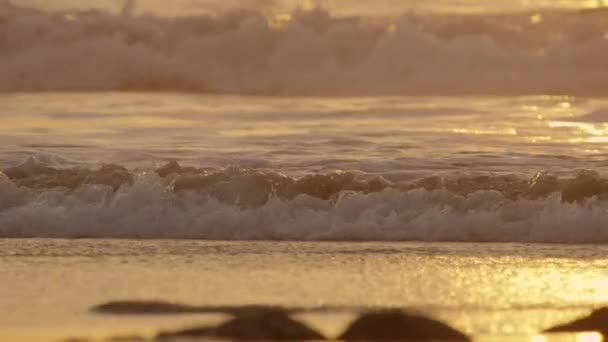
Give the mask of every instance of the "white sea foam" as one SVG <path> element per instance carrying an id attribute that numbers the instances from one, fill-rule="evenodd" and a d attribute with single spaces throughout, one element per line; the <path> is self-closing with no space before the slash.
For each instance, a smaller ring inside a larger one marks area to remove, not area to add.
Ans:
<path id="1" fill-rule="evenodd" d="M 228 170 L 191 181 L 193 169 L 185 168 L 178 170 L 165 167 L 157 172 L 138 172 L 131 185 L 117 170 L 106 167 L 99 171 L 84 171 L 88 181 L 72 189 L 54 186 L 56 178 L 67 175 L 31 167 L 31 162 L 21 169 L 32 171 L 25 176 L 13 170 L 0 178 L 0 237 L 179 238 L 245 240 L 257 239 L 286 240 L 363 240 L 486 241 L 579 243 L 608 243 L 608 204 L 603 193 L 592 192 L 603 187 L 606 181 L 588 172 L 580 174 L 559 189 L 559 180 L 541 175 L 529 182 L 525 193 L 514 195 L 508 190 L 526 182 L 505 178 L 464 178 L 442 185 L 429 180 L 408 187 L 387 184 L 374 188 L 362 188 L 363 180 L 353 183 L 352 179 L 329 175 L 289 181 L 276 175 L 244 170 Z M 177 191 L 176 185 L 180 178 L 175 172 L 185 173 L 190 179 L 187 187 Z M 576 192 L 581 196 L 571 201 L 565 200 L 568 192 Z M 107 183 L 107 179 L 124 180 L 123 185 L 116 189 L 116 181 Z M 25 185 L 19 186 L 10 179 L 11 175 Z M 42 174 L 53 176 L 50 186 Z M 33 185 L 24 180 L 32 177 L 37 181 Z M 105 171 L 110 175 L 98 176 Z"/>
<path id="2" fill-rule="evenodd" d="M 128 89 L 137 90 L 187 90 L 207 92 L 285 95 L 327 94 L 346 94 L 513 93 L 524 94 L 537 93 L 608 94 L 608 71 L 605 66 L 608 58 L 608 29 L 605 24 L 608 12 L 604 10 L 532 13 L 465 15 L 407 13 L 395 19 L 375 19 L 368 17 L 335 17 L 323 9 L 298 10 L 288 15 L 272 15 L 249 8 L 211 16 L 167 18 L 153 15 L 134 15 L 127 5 L 122 15 L 91 11 L 83 12 L 46 13 L 10 6 L 0 10 L 0 91 L 88 90 Z"/>

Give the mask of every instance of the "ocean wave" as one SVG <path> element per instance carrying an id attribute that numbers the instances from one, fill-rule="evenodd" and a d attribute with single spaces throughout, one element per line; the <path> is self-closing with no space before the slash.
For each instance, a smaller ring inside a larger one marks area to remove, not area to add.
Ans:
<path id="1" fill-rule="evenodd" d="M 424 94 L 516 94 L 561 93 L 583 95 L 608 95 L 608 73 L 604 63 L 608 58 L 608 29 L 605 24 L 608 13 L 605 9 L 590 10 L 468 15 L 427 13 L 407 13 L 392 19 L 358 16 L 336 16 L 318 7 L 308 10 L 298 9 L 291 13 L 273 14 L 249 7 L 218 14 L 171 18 L 152 15 L 135 15 L 128 8 L 119 15 L 98 11 L 42 12 L 4 4 L 0 12 L 0 91 L 179 90 L 218 93 L 285 95 Z"/>
<path id="2" fill-rule="evenodd" d="M 155 170 L 129 170 L 118 165 L 106 165 L 97 170 L 53 168 L 31 159 L 17 167 L 6 169 L 0 175 L 0 237 L 107 238 L 175 238 L 249 240 L 346 240 L 353 241 L 386 240 L 588 243 L 608 243 L 608 200 L 608 180 L 589 170 L 578 170 L 570 177 L 557 177 L 540 172 L 530 180 L 508 175 L 466 175 L 453 178 L 428 177 L 405 183 L 395 183 L 380 176 L 351 172 L 340 172 L 291 178 L 275 171 L 233 167 L 216 170 L 207 170 L 181 166 L 174 162 Z"/>

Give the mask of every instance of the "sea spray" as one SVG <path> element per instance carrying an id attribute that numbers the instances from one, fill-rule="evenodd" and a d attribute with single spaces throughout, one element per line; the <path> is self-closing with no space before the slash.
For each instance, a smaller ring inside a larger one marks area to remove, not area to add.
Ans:
<path id="1" fill-rule="evenodd" d="M 298 9 L 288 15 L 277 16 L 248 6 L 219 14 L 167 18 L 151 14 L 139 15 L 134 12 L 135 2 L 126 2 L 121 15 L 95 11 L 47 13 L 14 6 L 5 7 L 0 14 L 0 91 L 99 90 L 185 90 L 198 92 L 283 95 L 434 94 L 536 94 L 557 93 L 587 95 L 607 95 L 608 73 L 605 67 L 608 51 L 605 22 L 607 13 L 604 9 L 581 11 L 550 11 L 542 14 L 522 13 L 468 15 L 425 13 L 406 13 L 396 18 L 380 19 L 363 15 L 346 17 L 333 15 L 323 8 Z"/>

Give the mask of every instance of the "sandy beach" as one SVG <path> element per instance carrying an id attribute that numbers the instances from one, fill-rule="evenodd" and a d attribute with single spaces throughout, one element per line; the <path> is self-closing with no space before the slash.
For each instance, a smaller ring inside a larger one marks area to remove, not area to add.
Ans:
<path id="1" fill-rule="evenodd" d="M 63 340 L 68 337 L 103 338 L 110 336 L 133 336 L 152 337 L 159 332 L 195 326 L 218 324 L 228 318 L 225 314 L 112 315 L 92 312 L 92 307 L 113 301 L 162 301 L 200 306 L 270 305 L 307 308 L 313 312 L 299 314 L 300 319 L 329 337 L 336 337 L 361 311 L 380 308 L 405 308 L 445 322 L 480 341 L 513 341 L 531 338 L 546 328 L 584 315 L 607 302 L 606 247 L 587 245 L 574 246 L 513 244 L 338 243 L 157 241 L 98 240 L 1 240 L 0 271 L 2 275 L 0 308 L 1 336 L 28 340 Z M 561 335 L 564 341 L 573 341 L 573 335 Z M 325 312 L 314 312 L 315 308 L 324 308 Z"/>

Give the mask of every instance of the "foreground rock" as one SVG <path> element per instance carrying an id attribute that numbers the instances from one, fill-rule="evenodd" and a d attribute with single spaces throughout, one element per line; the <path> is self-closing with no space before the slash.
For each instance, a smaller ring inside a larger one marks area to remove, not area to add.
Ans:
<path id="1" fill-rule="evenodd" d="M 420 316 L 408 314 L 397 310 L 391 311 L 374 312 L 364 314 L 354 321 L 338 339 L 349 341 L 470 341 L 467 336 L 452 328 L 440 322 Z"/>
<path id="2" fill-rule="evenodd" d="M 94 306 L 89 310 L 95 313 L 101 314 L 118 315 L 160 315 L 183 314 L 226 314 L 234 316 L 240 316 L 257 313 L 262 311 L 277 310 L 283 311 L 289 314 L 302 313 L 349 313 L 362 311 L 364 309 L 360 307 L 348 307 L 344 306 L 336 307 L 329 306 L 307 307 L 292 307 L 257 305 L 227 306 L 199 306 L 160 301 L 131 300 L 125 301 L 112 301 Z"/>
<path id="3" fill-rule="evenodd" d="M 165 332 L 161 333 L 156 337 L 159 341 L 186 338 L 215 338 L 236 340 L 281 341 L 326 340 L 325 337 L 305 325 L 290 318 L 286 311 L 278 309 L 260 309 L 258 310 L 251 310 L 242 313 L 235 318 L 227 322 L 216 327 L 205 327 L 189 329 L 173 332 Z"/>
<path id="4" fill-rule="evenodd" d="M 594 331 L 599 332 L 606 337 L 608 336 L 608 308 L 603 308 L 592 312 L 590 315 L 566 324 L 556 326 L 544 331 L 549 333 L 558 332 L 571 332 Z"/>
<path id="5" fill-rule="evenodd" d="M 97 313 L 107 314 L 122 315 L 171 314 L 197 313 L 201 313 L 201 308 L 186 305 L 157 301 L 117 301 L 105 303 L 94 307 L 90 310 Z"/>
<path id="6" fill-rule="evenodd" d="M 161 301 L 114 301 L 102 304 L 92 307 L 91 311 L 101 314 L 124 315 L 159 315 L 182 314 L 205 314 L 214 313 L 227 314 L 235 316 L 239 316 L 254 315 L 263 312 L 274 311 L 295 312 L 304 310 L 298 308 L 292 309 L 270 306 L 255 305 L 235 306 L 196 306 L 173 303 Z"/>

